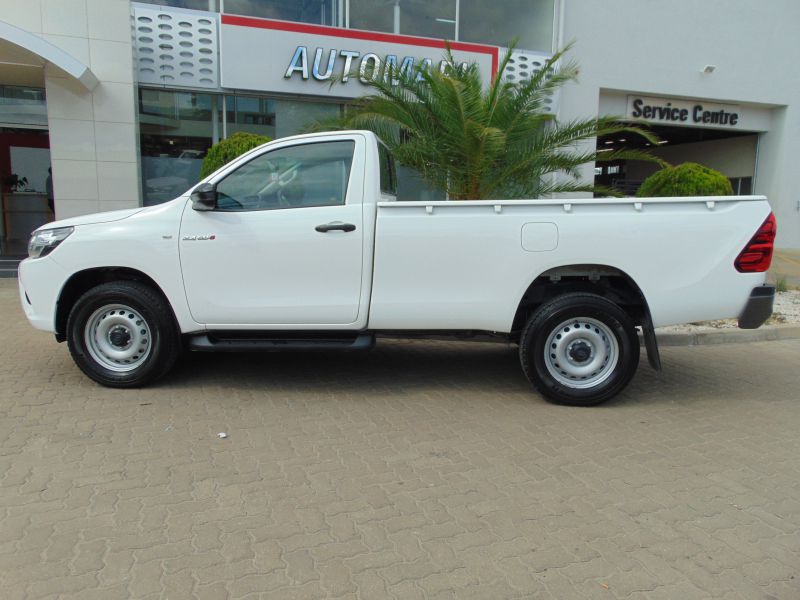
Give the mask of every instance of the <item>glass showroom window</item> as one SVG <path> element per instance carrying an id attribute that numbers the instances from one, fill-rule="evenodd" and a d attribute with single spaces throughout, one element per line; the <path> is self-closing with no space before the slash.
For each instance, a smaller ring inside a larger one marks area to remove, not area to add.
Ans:
<path id="1" fill-rule="evenodd" d="M 470 42 L 482 43 L 506 47 L 514 39 L 518 39 L 517 48 L 526 50 L 546 52 L 552 52 L 554 17 L 554 0 L 504 0 L 500 3 L 496 0 L 459 0 L 459 40 Z"/>
<path id="2" fill-rule="evenodd" d="M 428 37 L 440 39 L 456 39 L 457 0 L 349 0 L 350 14 L 349 24 L 351 28 Z"/>
<path id="3" fill-rule="evenodd" d="M 0 123 L 12 124 L 33 125 L 47 127 L 48 123 L 45 96 L 45 89 L 21 86 L 0 85 Z"/>
<path id="4" fill-rule="evenodd" d="M 344 26 L 344 14 L 346 0 L 224 0 L 223 7 L 224 12 L 234 14 L 331 26 Z"/>
<path id="5" fill-rule="evenodd" d="M 308 102 L 289 100 L 276 100 L 276 137 L 284 137 L 301 133 L 313 124 L 341 114 L 342 105 L 328 102 Z"/>
<path id="6" fill-rule="evenodd" d="M 341 114 L 341 105 L 337 103 L 279 99 L 252 95 L 223 95 L 144 88 L 139 89 L 139 112 L 143 199 L 145 205 L 153 205 L 175 198 L 199 181 L 202 162 L 209 148 L 226 135 L 239 131 L 255 133 L 275 139 L 301 133 L 313 123 Z"/>
<path id="7" fill-rule="evenodd" d="M 259 96 L 235 95 L 226 95 L 225 100 L 226 114 L 225 135 L 238 131 L 242 131 L 264 135 L 274 139 L 304 133 L 308 127 L 316 122 L 341 115 L 341 104 L 336 103 L 278 99 Z"/>
<path id="8" fill-rule="evenodd" d="M 276 135 L 276 111 L 274 99 L 255 96 L 227 95 L 225 99 L 226 117 L 226 134 L 229 135 L 237 131 L 242 131 L 267 136 L 274 139 Z"/>
<path id="9" fill-rule="evenodd" d="M 506 47 L 516 37 L 520 49 L 550 52 L 552 48 L 555 0 L 349 0 L 349 23 L 352 28 L 488 44 Z"/>
<path id="10" fill-rule="evenodd" d="M 209 11 L 214 12 L 218 10 L 218 0 L 135 0 L 138 2 L 189 9 Z"/>
<path id="11" fill-rule="evenodd" d="M 139 113 L 143 200 L 145 205 L 153 205 L 175 198 L 198 181 L 203 158 L 215 139 L 219 137 L 221 113 L 218 107 L 220 99 L 215 95 L 141 88 L 139 92 Z"/>

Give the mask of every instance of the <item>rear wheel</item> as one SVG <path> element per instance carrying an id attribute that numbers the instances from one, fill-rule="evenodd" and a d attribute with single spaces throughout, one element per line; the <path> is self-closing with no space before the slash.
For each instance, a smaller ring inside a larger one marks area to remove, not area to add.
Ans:
<path id="1" fill-rule="evenodd" d="M 180 351 L 180 337 L 169 306 L 162 296 L 150 287 L 139 282 L 122 281 L 103 284 L 93 288 L 80 297 L 71 310 L 67 325 L 68 343 L 73 359 L 81 370 L 93 380 L 105 386 L 122 388 L 143 386 L 159 378 L 171 368 Z"/>
<path id="2" fill-rule="evenodd" d="M 602 296 L 586 293 L 571 293 L 559 297 L 545 304 L 530 318 L 523 331 L 520 342 L 520 358 L 524 372 L 535 388 L 552 401 L 563 404 L 582 406 L 595 405 L 610 399 L 627 386 L 634 374 L 638 365 L 640 352 L 638 337 L 633 321 L 620 307 Z"/>

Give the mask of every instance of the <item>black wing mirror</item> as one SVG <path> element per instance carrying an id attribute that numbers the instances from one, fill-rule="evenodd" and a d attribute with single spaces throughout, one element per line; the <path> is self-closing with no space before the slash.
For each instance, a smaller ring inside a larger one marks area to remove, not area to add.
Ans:
<path id="1" fill-rule="evenodd" d="M 217 205 L 217 194 L 216 185 L 209 183 L 204 183 L 195 188 L 191 194 L 192 208 L 197 211 L 207 211 L 214 210 Z"/>

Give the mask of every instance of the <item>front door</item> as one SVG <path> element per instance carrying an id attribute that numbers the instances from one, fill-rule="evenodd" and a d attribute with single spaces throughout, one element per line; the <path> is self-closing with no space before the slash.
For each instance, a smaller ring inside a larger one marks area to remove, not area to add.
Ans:
<path id="1" fill-rule="evenodd" d="M 180 234 L 180 256 L 188 303 L 193 317 L 200 324 L 234 328 L 239 325 L 315 326 L 346 325 L 358 319 L 362 280 L 362 248 L 364 235 L 361 198 L 363 190 L 361 168 L 352 168 L 357 139 L 294 144 L 262 153 L 226 175 L 217 184 L 217 209 L 210 211 L 196 211 L 189 202 L 184 210 Z"/>

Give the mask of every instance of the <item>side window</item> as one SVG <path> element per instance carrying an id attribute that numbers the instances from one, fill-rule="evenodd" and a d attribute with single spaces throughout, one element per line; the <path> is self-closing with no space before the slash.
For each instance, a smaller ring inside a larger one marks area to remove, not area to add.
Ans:
<path id="1" fill-rule="evenodd" d="M 392 195 L 396 195 L 397 181 L 394 160 L 389 150 L 384 144 L 379 142 L 378 146 L 380 167 L 380 188 L 382 192 Z"/>
<path id="2" fill-rule="evenodd" d="M 310 143 L 276 150 L 260 155 L 235 170 L 217 184 L 217 209 L 224 211 L 247 211 L 343 205 L 345 201 L 355 145 L 354 141 L 335 141 Z"/>

